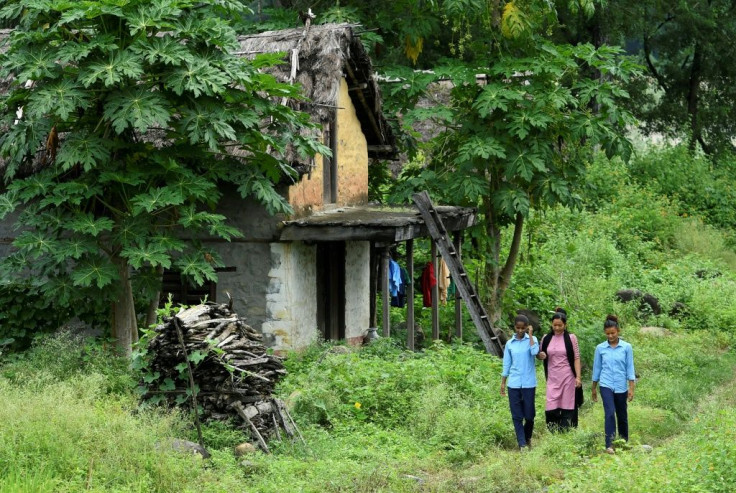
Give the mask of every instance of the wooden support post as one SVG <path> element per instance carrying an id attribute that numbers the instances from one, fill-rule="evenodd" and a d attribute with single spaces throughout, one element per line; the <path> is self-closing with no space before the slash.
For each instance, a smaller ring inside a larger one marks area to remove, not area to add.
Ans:
<path id="1" fill-rule="evenodd" d="M 389 247 L 385 247 L 383 251 L 382 272 L 382 298 L 383 330 L 383 337 L 390 337 L 390 303 L 389 280 L 390 276 L 389 267 L 390 251 Z"/>
<path id="2" fill-rule="evenodd" d="M 440 328 L 439 323 L 439 284 L 437 281 L 431 291 L 432 301 L 432 339 L 435 340 L 439 339 Z M 439 265 L 436 242 L 431 239 L 431 255 L 436 280 L 439 276 Z"/>
<path id="3" fill-rule="evenodd" d="M 455 286 L 455 337 L 460 340 L 462 340 L 462 299 L 458 288 L 457 287 L 457 282 L 453 279 Z M 457 253 L 457 259 L 462 263 L 461 251 L 462 239 L 462 231 L 456 231 L 453 236 L 455 250 Z"/>
<path id="4" fill-rule="evenodd" d="M 414 302 L 414 274 L 413 251 L 413 240 L 409 239 L 406 243 L 406 258 L 408 278 L 409 283 L 406 287 L 407 316 L 406 320 L 407 326 L 407 348 L 412 351 L 415 350 L 415 325 Z"/>
<path id="5" fill-rule="evenodd" d="M 370 285 L 369 288 L 369 327 L 377 327 L 377 289 L 379 260 L 376 247 L 374 242 L 370 242 L 370 258 L 369 263 L 370 267 L 369 280 Z"/>

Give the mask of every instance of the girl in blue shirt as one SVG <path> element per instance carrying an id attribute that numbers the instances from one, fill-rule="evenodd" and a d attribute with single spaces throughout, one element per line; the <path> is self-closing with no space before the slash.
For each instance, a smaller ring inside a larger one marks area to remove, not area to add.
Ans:
<path id="1" fill-rule="evenodd" d="M 617 424 L 619 436 L 628 442 L 628 429 L 627 401 L 631 402 L 634 397 L 635 375 L 632 346 L 619 337 L 620 330 L 618 323 L 618 318 L 614 315 L 608 315 L 604 324 L 604 330 L 607 340 L 596 347 L 593 364 L 592 385 L 592 401 L 597 403 L 597 387 L 600 386 L 600 392 L 604 408 L 604 422 L 606 447 L 605 452 L 611 454 L 615 453 L 612 445 L 616 432 Z"/>
<path id="2" fill-rule="evenodd" d="M 535 410 L 535 398 L 536 378 L 535 357 L 539 351 L 538 341 L 533 335 L 533 329 L 525 315 L 520 315 L 515 318 L 514 323 L 515 336 L 506 343 L 504 351 L 503 364 L 500 392 L 502 396 L 506 395 L 507 380 L 509 404 L 518 444 L 521 450 L 531 446 L 531 441 L 534 424 Z"/>

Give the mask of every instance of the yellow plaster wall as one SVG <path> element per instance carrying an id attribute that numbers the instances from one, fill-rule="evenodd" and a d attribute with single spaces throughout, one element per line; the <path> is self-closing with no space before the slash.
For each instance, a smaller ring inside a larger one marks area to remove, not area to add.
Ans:
<path id="1" fill-rule="evenodd" d="M 322 155 L 315 155 L 315 166 L 309 174 L 304 175 L 298 183 L 289 187 L 288 194 L 288 200 L 297 215 L 308 213 L 315 210 L 320 210 L 323 205 L 323 159 Z"/>
<path id="2" fill-rule="evenodd" d="M 355 108 L 349 95 L 347 82 L 342 78 L 338 99 L 338 121 L 337 125 L 338 147 L 338 197 L 337 204 L 342 205 L 361 204 L 368 202 L 368 159 L 367 142 L 356 114 Z"/>
<path id="3" fill-rule="evenodd" d="M 336 152 L 338 167 L 337 173 L 338 189 L 337 205 L 350 205 L 366 203 L 368 199 L 368 159 L 367 142 L 356 114 L 356 110 L 349 95 L 347 82 L 342 78 L 338 97 L 337 134 L 338 139 Z M 297 216 L 320 210 L 324 207 L 323 190 L 324 186 L 323 175 L 323 158 L 318 154 L 315 158 L 315 165 L 310 174 L 304 175 L 298 183 L 289 187 L 288 194 L 288 200 L 294 209 Z"/>

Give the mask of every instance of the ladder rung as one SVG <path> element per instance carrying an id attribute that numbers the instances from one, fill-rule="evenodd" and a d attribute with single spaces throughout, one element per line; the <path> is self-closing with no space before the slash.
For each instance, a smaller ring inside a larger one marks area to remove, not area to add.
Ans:
<path id="1" fill-rule="evenodd" d="M 487 315 L 481 315 L 481 319 L 486 319 L 488 318 Z"/>

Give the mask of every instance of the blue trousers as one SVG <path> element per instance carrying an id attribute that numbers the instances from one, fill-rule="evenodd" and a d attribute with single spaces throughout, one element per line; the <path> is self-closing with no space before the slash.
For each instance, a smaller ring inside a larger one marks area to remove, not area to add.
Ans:
<path id="1" fill-rule="evenodd" d="M 528 445 L 531 440 L 534 426 L 535 410 L 535 388 L 507 388 L 508 393 L 510 409 L 518 444 L 521 447 Z"/>
<path id="2" fill-rule="evenodd" d="M 617 424 L 618 426 L 618 435 L 622 438 L 627 441 L 629 437 L 628 428 L 627 400 L 628 392 L 614 393 L 612 389 L 604 387 L 600 387 L 600 393 L 604 409 L 604 423 L 606 448 L 611 447 L 616 434 Z"/>

